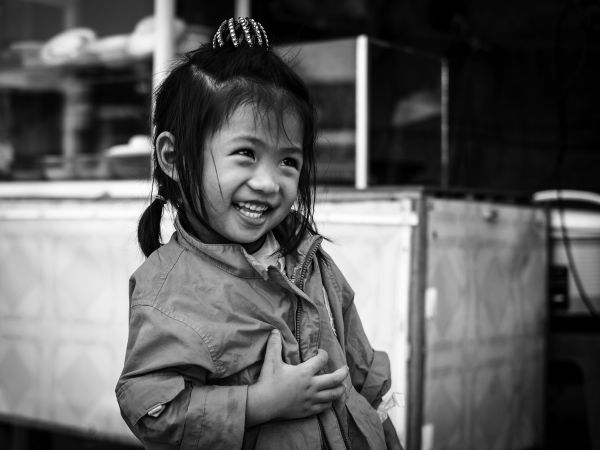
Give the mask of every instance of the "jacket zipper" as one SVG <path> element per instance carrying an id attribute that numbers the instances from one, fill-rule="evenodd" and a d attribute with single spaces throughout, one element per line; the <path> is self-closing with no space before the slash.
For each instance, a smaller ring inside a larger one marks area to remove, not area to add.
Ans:
<path id="1" fill-rule="evenodd" d="M 317 239 L 311 246 L 303 263 L 300 274 L 296 281 L 296 285 L 298 286 L 301 291 L 304 287 L 305 278 L 308 268 L 321 243 L 322 239 Z"/>
<path id="2" fill-rule="evenodd" d="M 317 415 L 317 419 L 320 433 L 321 443 L 321 449 L 330 450 L 330 447 L 327 441 L 321 421 L 321 420 Z"/>
<path id="3" fill-rule="evenodd" d="M 322 240 L 320 239 L 313 243 L 308 252 L 300 272 L 300 276 L 295 281 L 296 286 L 303 291 L 306 274 L 309 265 L 317 251 Z M 300 300 L 298 300 L 296 312 L 295 337 L 300 347 L 300 331 L 299 327 L 301 316 L 303 311 L 303 307 Z M 339 430 L 344 442 L 344 444 L 347 449 L 351 448 L 348 437 L 347 437 L 342 428 L 340 419 L 337 412 L 333 406 L 330 408 L 333 410 Z M 319 427 L 322 439 L 326 449 L 330 448 L 326 440 L 320 419 L 318 418 Z M 300 350 L 300 361 L 303 361 L 302 355 Z"/>
<path id="4" fill-rule="evenodd" d="M 311 246 L 304 261 L 298 278 L 292 281 L 299 289 L 303 291 L 306 273 L 309 265 L 317 251 L 319 246 L 321 242 L 321 239 L 317 239 Z M 300 323 L 303 311 L 303 307 L 300 298 L 297 301 L 297 306 L 295 318 L 295 337 L 297 342 L 299 346 L 299 356 L 300 362 L 303 362 L 303 359 L 300 347 L 300 342 L 301 338 L 300 333 Z"/>
<path id="5" fill-rule="evenodd" d="M 346 449 L 351 449 L 351 447 L 348 436 L 347 437 L 341 425 L 341 421 L 339 417 L 338 413 L 335 408 L 332 405 L 331 408 L 333 411 L 336 418 L 336 421 L 345 445 Z"/>
<path id="6" fill-rule="evenodd" d="M 300 348 L 300 330 L 299 325 L 301 318 L 303 310 L 303 307 L 300 299 L 298 299 L 297 302 L 297 306 L 295 320 L 295 337 L 297 342 L 299 346 L 299 357 L 301 364 L 303 361 L 303 357 Z"/>

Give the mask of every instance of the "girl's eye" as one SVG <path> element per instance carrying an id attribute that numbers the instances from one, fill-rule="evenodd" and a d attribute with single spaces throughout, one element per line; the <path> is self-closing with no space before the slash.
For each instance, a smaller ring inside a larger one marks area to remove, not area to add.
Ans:
<path id="1" fill-rule="evenodd" d="M 250 149 L 240 149 L 234 152 L 236 153 L 234 154 L 254 159 L 255 156 L 253 151 Z"/>
<path id="2" fill-rule="evenodd" d="M 293 158 L 287 158 L 283 159 L 282 163 L 284 166 L 293 168 L 298 169 L 300 168 L 300 163 L 297 159 Z"/>

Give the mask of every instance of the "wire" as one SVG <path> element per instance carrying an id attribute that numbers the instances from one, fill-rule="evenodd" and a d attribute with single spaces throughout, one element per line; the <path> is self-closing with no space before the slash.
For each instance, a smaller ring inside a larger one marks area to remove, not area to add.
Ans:
<path id="1" fill-rule="evenodd" d="M 570 272 L 581 300 L 582 300 L 588 311 L 593 316 L 598 317 L 599 313 L 595 308 L 592 301 L 587 294 L 575 262 L 571 245 L 571 240 L 568 234 L 565 218 L 565 212 L 562 195 L 562 189 L 557 191 L 559 201 L 558 206 L 559 218 L 562 242 L 564 247 Z"/>
<path id="2" fill-rule="evenodd" d="M 565 250 L 569 270 L 580 298 L 591 316 L 599 315 L 588 295 L 582 281 L 573 255 L 570 237 L 566 226 L 564 205 L 562 193 L 562 168 L 568 145 L 568 98 L 577 77 L 583 68 L 587 56 L 589 35 L 588 25 L 585 29 L 585 37 L 578 61 L 569 79 L 565 82 L 562 71 L 563 62 L 560 49 L 562 25 L 572 8 L 578 9 L 575 3 L 569 0 L 566 4 L 557 23 L 555 35 L 555 65 L 557 88 L 557 105 L 559 149 L 552 172 L 557 184 L 558 210 L 562 242 Z"/>

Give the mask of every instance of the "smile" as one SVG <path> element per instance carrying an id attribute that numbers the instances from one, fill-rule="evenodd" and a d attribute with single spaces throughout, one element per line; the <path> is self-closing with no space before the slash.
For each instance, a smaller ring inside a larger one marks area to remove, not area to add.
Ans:
<path id="1" fill-rule="evenodd" d="M 268 205 L 262 203 L 250 202 L 239 202 L 237 203 L 233 203 L 233 206 L 243 215 L 251 219 L 258 219 L 262 217 L 269 209 Z"/>

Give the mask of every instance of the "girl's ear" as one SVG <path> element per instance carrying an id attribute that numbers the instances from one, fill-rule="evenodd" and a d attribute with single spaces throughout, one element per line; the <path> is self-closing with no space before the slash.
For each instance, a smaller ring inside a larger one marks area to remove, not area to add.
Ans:
<path id="1" fill-rule="evenodd" d="M 160 133 L 156 140 L 156 150 L 158 163 L 163 172 L 175 181 L 178 182 L 178 176 L 175 165 L 175 137 L 169 132 L 165 131 Z"/>

